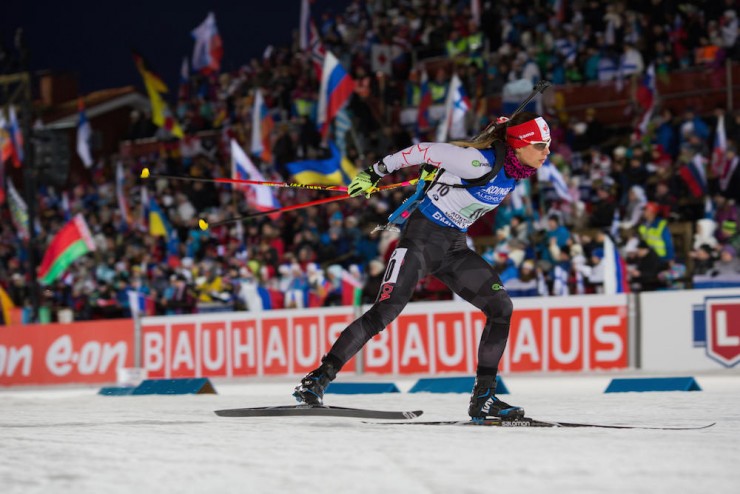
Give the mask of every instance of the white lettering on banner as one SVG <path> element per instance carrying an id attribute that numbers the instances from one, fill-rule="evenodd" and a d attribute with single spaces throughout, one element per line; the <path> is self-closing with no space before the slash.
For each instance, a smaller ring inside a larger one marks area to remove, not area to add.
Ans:
<path id="1" fill-rule="evenodd" d="M 740 336 L 730 336 L 728 332 L 727 311 L 723 310 L 718 310 L 716 313 L 717 337 L 717 345 L 720 346 L 734 347 L 740 345 Z"/>
<path id="2" fill-rule="evenodd" d="M 365 347 L 366 351 L 366 366 L 370 368 L 377 368 L 382 367 L 388 364 L 390 360 L 389 332 L 387 330 L 380 333 L 368 341 Z"/>
<path id="3" fill-rule="evenodd" d="M 203 364 L 206 369 L 213 371 L 221 370 L 225 363 L 226 358 L 225 343 L 225 331 L 221 329 L 216 330 L 215 334 L 216 342 L 216 351 L 217 355 L 215 359 L 211 358 L 212 351 L 211 346 L 211 330 L 207 329 L 202 329 L 203 360 Z"/>
<path id="4" fill-rule="evenodd" d="M 566 364 L 574 362 L 580 353 L 580 341 L 579 337 L 580 323 L 579 317 L 570 317 L 570 347 L 568 352 L 563 352 L 562 345 L 562 318 L 558 317 L 552 320 L 552 352 L 555 360 L 562 364 Z"/>
<path id="5" fill-rule="evenodd" d="M 267 345 L 264 357 L 264 367 L 266 368 L 271 366 L 273 360 L 277 360 L 280 366 L 286 366 L 288 361 L 287 355 L 283 340 L 278 327 L 271 326 L 268 333 Z"/>
<path id="6" fill-rule="evenodd" d="M 427 353 L 424 347 L 418 324 L 410 323 L 407 328 L 406 336 L 401 356 L 401 366 L 407 366 L 412 359 L 417 359 L 420 365 L 427 365 L 428 363 Z"/>
<path id="7" fill-rule="evenodd" d="M 447 347 L 447 341 L 445 337 L 446 327 L 440 320 L 437 325 L 436 331 L 437 335 L 437 346 L 439 358 L 442 364 L 449 367 L 453 367 L 457 365 L 462 361 L 464 354 L 463 335 L 464 329 L 460 321 L 456 321 L 451 329 L 454 339 L 454 354 L 449 354 Z"/>
<path id="8" fill-rule="evenodd" d="M 178 331 L 176 344 L 172 361 L 171 368 L 174 371 L 179 369 L 182 364 L 189 370 L 195 370 L 195 364 L 193 350 L 188 335 L 188 331 Z"/>
<path id="9" fill-rule="evenodd" d="M 541 358 L 535 333 L 531 319 L 525 317 L 521 322 L 514 346 L 514 353 L 512 357 L 512 362 L 517 363 L 521 361 L 524 355 L 530 355 L 532 362 L 540 362 Z"/>
<path id="10" fill-rule="evenodd" d="M 301 324 L 294 325 L 294 343 L 296 362 L 301 366 L 310 366 L 317 362 L 319 358 L 319 332 L 317 324 L 312 323 L 306 327 Z M 304 339 L 307 334 L 309 346 L 308 353 L 305 352 L 305 348 Z"/>
<path id="11" fill-rule="evenodd" d="M 63 376 L 67 374 L 71 371 L 71 364 L 68 363 L 72 357 L 72 341 L 70 336 L 64 335 L 53 342 L 48 349 L 46 356 L 46 363 L 47 367 L 51 373 L 57 376 Z"/>
<path id="12" fill-rule="evenodd" d="M 599 350 L 595 352 L 595 360 L 599 362 L 612 362 L 618 360 L 623 354 L 624 349 L 622 340 L 618 334 L 605 329 L 609 327 L 618 327 L 621 321 L 618 315 L 602 315 L 597 318 L 594 324 L 594 337 L 600 343 L 611 345 L 611 350 Z"/>
<path id="13" fill-rule="evenodd" d="M 164 365 L 164 335 L 159 332 L 148 331 L 143 333 L 143 366 L 150 372 L 163 370 Z"/>
<path id="14" fill-rule="evenodd" d="M 244 332 L 238 330 L 234 330 L 232 335 L 233 337 L 233 365 L 234 369 L 241 369 L 243 366 L 243 362 L 242 355 L 246 356 L 246 368 L 253 368 L 256 364 L 256 353 L 255 336 L 254 331 L 248 330 Z M 245 340 L 243 344 L 240 339 L 240 334 L 244 334 Z"/>
<path id="15" fill-rule="evenodd" d="M 4 345 L 0 345 L 0 375 L 4 375 L 9 377 L 14 375 L 16 369 L 22 360 L 23 366 L 21 372 L 21 376 L 29 376 L 31 371 L 32 357 L 33 353 L 31 345 L 23 345 L 20 349 L 13 347 L 5 347 Z"/>
<path id="16" fill-rule="evenodd" d="M 64 376 L 69 374 L 73 369 L 75 363 L 77 372 L 82 375 L 89 375 L 95 373 L 105 373 L 115 358 L 117 360 L 117 367 L 124 367 L 127 350 L 126 342 L 119 342 L 113 345 L 106 343 L 102 345 L 97 341 L 87 341 L 78 352 L 74 351 L 72 339 L 69 335 L 63 335 L 55 340 L 49 347 L 46 356 L 46 364 L 48 371 L 57 376 Z"/>

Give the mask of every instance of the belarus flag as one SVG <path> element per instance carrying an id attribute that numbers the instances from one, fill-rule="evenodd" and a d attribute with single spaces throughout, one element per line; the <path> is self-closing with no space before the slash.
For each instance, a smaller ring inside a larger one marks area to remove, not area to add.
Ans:
<path id="1" fill-rule="evenodd" d="M 38 270 L 38 280 L 40 284 L 48 285 L 58 278 L 67 268 L 73 262 L 82 255 L 95 250 L 95 245 L 91 233 L 83 216 L 79 213 L 71 221 L 64 225 L 54 237 L 48 247 Z"/>
<path id="2" fill-rule="evenodd" d="M 344 69 L 340 64 L 337 58 L 328 50 L 325 57 L 319 94 L 318 115 L 317 124 L 323 137 L 326 136 L 331 122 L 337 114 L 350 98 L 355 88 L 355 82 Z"/>

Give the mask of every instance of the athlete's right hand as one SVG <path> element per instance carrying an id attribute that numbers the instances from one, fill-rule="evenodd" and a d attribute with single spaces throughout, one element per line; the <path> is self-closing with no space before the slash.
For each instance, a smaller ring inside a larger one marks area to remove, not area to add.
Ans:
<path id="1" fill-rule="evenodd" d="M 348 194 L 352 197 L 358 196 L 364 193 L 367 199 L 372 193 L 372 189 L 379 183 L 382 178 L 379 174 L 375 172 L 374 168 L 372 166 L 367 169 L 360 172 L 352 181 L 348 187 Z"/>

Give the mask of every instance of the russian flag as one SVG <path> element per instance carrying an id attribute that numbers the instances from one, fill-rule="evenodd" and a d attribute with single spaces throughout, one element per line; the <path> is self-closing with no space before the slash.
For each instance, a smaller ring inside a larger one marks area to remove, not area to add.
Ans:
<path id="1" fill-rule="evenodd" d="M 23 147 L 23 138 L 17 116 L 15 106 L 11 105 L 9 109 L 9 123 L 8 130 L 10 139 L 13 147 L 12 160 L 14 167 L 20 167 L 24 158 Z"/>
<path id="2" fill-rule="evenodd" d="M 696 198 L 701 198 L 707 193 L 707 182 L 705 168 L 705 159 L 701 154 L 697 153 L 691 161 L 679 169 L 679 174 L 687 185 L 692 195 Z"/>
<path id="3" fill-rule="evenodd" d="M 620 255 L 613 241 L 609 235 L 604 235 L 604 256 L 602 261 L 604 264 L 604 280 L 603 285 L 605 294 L 630 293 L 625 261 Z"/>
<path id="4" fill-rule="evenodd" d="M 142 293 L 132 290 L 128 290 L 127 292 L 130 310 L 132 317 L 136 317 L 140 315 L 144 315 L 148 316 L 155 315 L 155 303 L 154 299 Z"/>
<path id="5" fill-rule="evenodd" d="M 235 139 L 231 139 L 232 177 L 236 179 L 266 181 L 262 175 Z M 271 188 L 263 185 L 252 185 L 250 184 L 246 186 L 247 201 L 253 202 L 252 206 L 259 211 L 267 211 L 281 207 Z"/>
<path id="6" fill-rule="evenodd" d="M 317 124 L 322 136 L 326 137 L 331 122 L 337 114 L 350 98 L 355 88 L 355 82 L 344 69 L 331 51 L 327 51 L 324 61 L 319 97 Z"/>
<path id="7" fill-rule="evenodd" d="M 223 53 L 222 41 L 217 28 L 214 12 L 209 12 L 207 18 L 197 27 L 190 33 L 195 40 L 195 43 L 192 58 L 192 66 L 193 70 L 205 73 L 214 73 L 220 71 L 220 65 Z"/>
<path id="8" fill-rule="evenodd" d="M 252 117 L 251 152 L 263 161 L 267 163 L 272 163 L 272 155 L 270 138 L 274 125 L 274 121 L 265 102 L 261 89 L 256 89 L 255 93 Z"/>

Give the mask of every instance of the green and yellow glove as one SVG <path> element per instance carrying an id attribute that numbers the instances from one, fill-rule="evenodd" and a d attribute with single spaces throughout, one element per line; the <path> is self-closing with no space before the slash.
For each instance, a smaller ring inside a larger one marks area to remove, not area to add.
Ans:
<path id="1" fill-rule="evenodd" d="M 369 168 L 360 172 L 352 181 L 348 187 L 348 194 L 352 197 L 358 196 L 364 193 L 366 198 L 369 198 L 372 193 L 372 189 L 379 183 L 382 178 L 382 176 L 375 172 L 373 166 L 370 166 Z"/>

